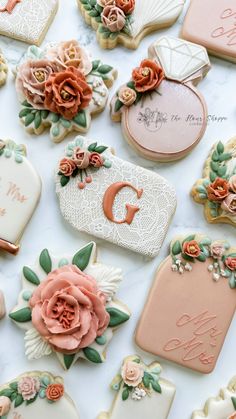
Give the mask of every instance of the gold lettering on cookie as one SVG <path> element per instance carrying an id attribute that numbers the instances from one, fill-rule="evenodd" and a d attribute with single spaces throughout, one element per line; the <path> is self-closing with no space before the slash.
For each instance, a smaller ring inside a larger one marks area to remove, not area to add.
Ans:
<path id="1" fill-rule="evenodd" d="M 224 37 L 227 45 L 230 46 L 235 46 L 236 44 L 236 11 L 235 11 L 230 8 L 224 10 L 220 16 L 220 18 L 222 21 L 222 26 L 220 26 L 216 28 L 212 31 L 211 36 L 214 38 L 220 38 Z"/>
<path id="2" fill-rule="evenodd" d="M 9 182 L 9 186 L 8 190 L 6 194 L 8 196 L 13 200 L 11 201 L 16 201 L 20 203 L 24 203 L 28 198 L 24 196 L 21 192 L 19 187 L 14 183 L 13 182 Z"/>

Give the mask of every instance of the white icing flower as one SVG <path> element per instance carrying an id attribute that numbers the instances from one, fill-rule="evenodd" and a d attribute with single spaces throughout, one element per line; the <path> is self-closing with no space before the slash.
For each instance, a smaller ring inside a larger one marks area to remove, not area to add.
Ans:
<path id="1" fill-rule="evenodd" d="M 179 273 L 182 274 L 184 273 L 184 270 L 181 266 L 179 269 Z"/>
<path id="2" fill-rule="evenodd" d="M 178 269 L 178 268 L 174 263 L 172 266 L 172 271 L 176 272 Z"/>
<path id="3" fill-rule="evenodd" d="M 214 268 L 217 269 L 218 267 L 218 263 L 215 262 L 214 264 Z"/>
<path id="4" fill-rule="evenodd" d="M 185 266 L 185 270 L 191 272 L 192 271 L 192 267 L 188 262 Z"/>
<path id="5" fill-rule="evenodd" d="M 220 279 L 220 275 L 216 273 L 213 274 L 213 278 L 216 282 L 217 281 Z"/>
<path id="6" fill-rule="evenodd" d="M 208 267 L 208 271 L 211 272 L 212 272 L 214 268 L 213 265 L 209 265 Z"/>
<path id="7" fill-rule="evenodd" d="M 137 401 L 140 400 L 145 397 L 147 393 L 146 393 L 144 389 L 137 387 L 136 387 L 133 392 L 132 395 L 132 399 Z"/>

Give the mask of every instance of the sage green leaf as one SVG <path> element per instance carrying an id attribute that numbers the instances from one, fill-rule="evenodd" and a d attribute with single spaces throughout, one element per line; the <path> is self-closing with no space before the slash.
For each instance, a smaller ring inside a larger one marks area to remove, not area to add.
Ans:
<path id="1" fill-rule="evenodd" d="M 56 137 L 60 134 L 60 131 L 59 126 L 55 126 L 51 129 L 53 130 L 51 131 L 53 136 Z"/>
<path id="2" fill-rule="evenodd" d="M 212 170 L 217 173 L 219 168 L 219 163 L 212 161 L 211 161 L 210 165 Z"/>
<path id="3" fill-rule="evenodd" d="M 210 172 L 210 178 L 211 182 L 214 182 L 217 177 L 217 176 L 214 172 Z"/>
<path id="4" fill-rule="evenodd" d="M 186 254 L 182 253 L 182 255 L 181 255 L 183 259 L 185 259 L 187 261 L 194 263 L 195 261 L 196 260 L 192 257 Z"/>
<path id="5" fill-rule="evenodd" d="M 84 110 L 81 110 L 74 118 L 73 120 L 76 124 L 81 126 L 85 128 L 87 127 L 87 121 L 86 114 Z"/>
<path id="6" fill-rule="evenodd" d="M 41 111 L 37 111 L 35 115 L 34 123 L 35 129 L 38 129 L 40 126 L 42 122 Z"/>
<path id="7" fill-rule="evenodd" d="M 84 9 L 88 11 L 92 10 L 92 7 L 91 6 L 87 4 L 88 5 L 84 5 Z"/>
<path id="8" fill-rule="evenodd" d="M 119 34 L 119 32 L 114 32 L 110 33 L 110 39 L 116 39 Z"/>
<path id="9" fill-rule="evenodd" d="M 112 32 L 103 32 L 103 37 L 104 39 L 108 39 L 110 37 L 110 33 Z M 102 74 L 102 73 L 101 72 L 101 74 Z"/>
<path id="10" fill-rule="evenodd" d="M 232 397 L 232 401 L 235 411 L 236 409 L 236 397 Z"/>
<path id="11" fill-rule="evenodd" d="M 109 327 L 116 327 L 124 323 L 129 320 L 130 316 L 130 315 L 124 312 L 123 312 L 116 308 L 112 307 L 109 307 L 105 310 L 109 313 L 110 317 Z"/>
<path id="12" fill-rule="evenodd" d="M 74 256 L 72 262 L 72 264 L 76 265 L 81 271 L 84 271 L 88 265 L 90 260 L 91 254 L 93 249 L 94 243 L 89 243 L 87 246 L 77 252 Z"/>
<path id="13" fill-rule="evenodd" d="M 46 119 L 48 117 L 49 113 L 49 111 L 47 110 L 42 110 L 41 113 L 42 119 Z"/>
<path id="14" fill-rule="evenodd" d="M 197 235 L 194 234 L 192 235 L 190 235 L 186 237 L 183 241 L 183 243 L 188 242 L 194 240 L 195 240 L 195 236 Z"/>
<path id="15" fill-rule="evenodd" d="M 217 144 L 217 150 L 218 154 L 220 154 L 224 153 L 224 146 L 221 141 Z"/>
<path id="16" fill-rule="evenodd" d="M 28 114 L 25 118 L 24 123 L 26 127 L 28 126 L 33 122 L 35 118 L 35 114 L 32 113 Z"/>
<path id="17" fill-rule="evenodd" d="M 216 150 L 215 150 L 212 155 L 212 160 L 216 162 L 219 161 L 219 155 Z"/>
<path id="18" fill-rule="evenodd" d="M 88 151 L 92 152 L 95 151 L 95 150 L 97 146 L 97 142 L 90 144 L 88 148 Z"/>
<path id="19" fill-rule="evenodd" d="M 100 65 L 98 68 L 98 72 L 102 74 L 106 74 L 110 72 L 113 68 L 112 66 L 104 64 Z"/>
<path id="20" fill-rule="evenodd" d="M 221 177 L 223 177 L 226 173 L 227 171 L 227 167 L 226 166 L 223 166 L 219 167 L 218 171 L 218 175 Z"/>
<path id="21" fill-rule="evenodd" d="M 14 407 L 15 405 L 15 409 L 16 408 L 23 404 L 24 400 L 22 395 L 20 394 L 18 394 L 15 400 Z"/>
<path id="22" fill-rule="evenodd" d="M 211 209 L 211 211 L 210 212 L 212 217 L 214 218 L 218 216 L 218 211 L 215 209 Z"/>
<path id="23" fill-rule="evenodd" d="M 144 375 L 143 380 L 142 380 L 145 387 L 148 388 L 150 387 L 151 380 L 150 379 L 146 373 L 144 373 Z"/>
<path id="24" fill-rule="evenodd" d="M 197 187 L 197 191 L 200 193 L 204 193 L 205 195 L 206 191 L 206 188 L 204 186 L 200 185 Z"/>
<path id="25" fill-rule="evenodd" d="M 221 162 L 224 161 L 230 160 L 232 158 L 232 154 L 230 153 L 224 153 L 220 155 L 219 158 L 219 159 Z"/>
<path id="26" fill-rule="evenodd" d="M 231 253 L 226 256 L 229 257 L 236 258 L 236 253 Z"/>
<path id="27" fill-rule="evenodd" d="M 65 128 L 67 129 L 71 127 L 71 121 L 69 121 L 63 118 L 61 118 L 60 121 L 61 125 Z"/>
<path id="28" fill-rule="evenodd" d="M 106 32 L 110 33 L 110 31 L 105 27 L 104 26 L 100 26 L 99 28 L 99 32 L 102 33 L 106 33 Z"/>
<path id="29" fill-rule="evenodd" d="M 14 390 L 14 391 L 18 390 L 18 382 L 13 382 L 11 383 L 10 384 L 10 388 Z"/>
<path id="30" fill-rule="evenodd" d="M 100 14 L 99 13 L 96 9 L 94 9 L 90 11 L 89 14 L 91 17 L 96 17 Z"/>
<path id="31" fill-rule="evenodd" d="M 30 321 L 31 321 L 32 316 L 30 307 L 26 307 L 24 308 L 19 310 L 15 312 L 9 314 L 9 317 L 13 320 L 20 323 L 24 323 Z"/>
<path id="32" fill-rule="evenodd" d="M 73 363 L 75 356 L 75 354 L 67 354 L 63 356 L 65 366 L 68 371 Z"/>
<path id="33" fill-rule="evenodd" d="M 92 63 L 92 71 L 98 70 L 97 69 L 100 63 L 100 60 L 94 60 Z"/>
<path id="34" fill-rule="evenodd" d="M 205 262 L 206 261 L 206 257 L 204 253 L 201 253 L 197 258 L 197 260 L 201 262 Z"/>
<path id="35" fill-rule="evenodd" d="M 66 186 L 69 181 L 70 181 L 70 177 L 66 176 L 62 175 L 64 176 L 61 176 L 60 183 L 62 187 Z"/>
<path id="36" fill-rule="evenodd" d="M 90 0 L 90 5 L 93 7 L 95 7 L 97 3 L 97 0 Z"/>
<path id="37" fill-rule="evenodd" d="M 41 253 L 39 259 L 40 266 L 41 266 L 44 271 L 48 274 L 51 272 L 52 268 L 52 262 L 51 258 L 47 249 L 44 249 Z"/>
<path id="38" fill-rule="evenodd" d="M 103 9 L 103 7 L 102 7 L 97 3 L 95 7 L 98 11 L 100 15 L 102 13 Z"/>
<path id="39" fill-rule="evenodd" d="M 95 148 L 95 152 L 100 153 L 98 154 L 102 154 L 105 150 L 107 150 L 108 147 L 103 146 L 99 146 Z"/>
<path id="40" fill-rule="evenodd" d="M 207 198 L 207 194 L 205 193 L 200 193 L 199 196 L 200 199 L 206 199 Z"/>
<path id="41" fill-rule="evenodd" d="M 104 336 L 100 336 L 96 338 L 96 342 L 97 344 L 102 346 L 106 344 L 107 340 L 105 336 L 103 335 Z"/>
<path id="42" fill-rule="evenodd" d="M 125 401 L 129 398 L 129 391 L 127 387 L 126 386 L 123 390 L 122 395 L 122 400 Z"/>
<path id="43" fill-rule="evenodd" d="M 22 101 L 22 105 L 25 107 L 33 108 L 32 107 L 32 105 L 27 102 L 27 101 L 26 99 L 23 103 Z"/>
<path id="44" fill-rule="evenodd" d="M 28 267 L 26 266 L 24 266 L 23 269 L 23 274 L 26 280 L 27 280 L 31 283 L 35 285 L 39 285 L 40 283 L 40 281 L 36 273 Z"/>
<path id="45" fill-rule="evenodd" d="M 162 390 L 160 384 L 156 381 L 152 381 L 151 383 L 153 390 L 159 393 L 162 393 Z"/>
<path id="46" fill-rule="evenodd" d="M 211 245 L 212 241 L 210 238 L 206 237 L 201 240 L 200 244 L 204 246 Z"/>
<path id="47" fill-rule="evenodd" d="M 16 391 L 15 392 L 11 394 L 10 398 L 12 402 L 15 400 L 18 394 Z"/>
<path id="48" fill-rule="evenodd" d="M 182 249 L 182 247 L 180 241 L 176 241 L 173 245 L 171 250 L 172 254 L 176 256 L 177 255 L 181 253 Z"/>
<path id="49" fill-rule="evenodd" d="M 83 348 L 83 352 L 86 358 L 90 361 L 97 364 L 103 362 L 100 355 L 95 349 L 88 347 L 84 349 Z"/>
<path id="50" fill-rule="evenodd" d="M 117 112 L 122 108 L 124 104 L 118 99 L 117 99 L 115 103 L 114 110 L 116 112 Z"/>
<path id="51" fill-rule="evenodd" d="M 26 116 L 31 113 L 31 109 L 25 108 L 21 110 L 19 114 L 19 117 L 22 118 Z"/>
<path id="52" fill-rule="evenodd" d="M 11 397 L 11 396 L 13 393 L 15 391 L 9 388 L 8 388 L 6 389 L 5 389 L 1 391 L 0 392 L 0 396 Z"/>
<path id="53" fill-rule="evenodd" d="M 129 81 L 127 84 L 127 88 L 128 87 L 132 89 L 135 90 L 135 83 L 133 81 Z"/>
<path id="54" fill-rule="evenodd" d="M 60 117 L 61 116 L 55 113 L 51 113 L 51 119 L 53 123 L 57 123 L 59 121 Z"/>

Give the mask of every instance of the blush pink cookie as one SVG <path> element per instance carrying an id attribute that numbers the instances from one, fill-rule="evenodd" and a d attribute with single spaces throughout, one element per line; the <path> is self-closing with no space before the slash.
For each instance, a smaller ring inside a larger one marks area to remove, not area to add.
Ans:
<path id="1" fill-rule="evenodd" d="M 184 158 L 198 143 L 204 134 L 207 124 L 207 111 L 205 100 L 195 87 L 202 78 L 206 75 L 210 68 L 210 62 L 205 48 L 176 38 L 164 36 L 149 47 L 148 59 L 143 60 L 133 71 L 131 79 L 126 85 L 121 87 L 113 98 L 111 104 L 111 117 L 113 121 L 121 122 L 123 135 L 129 144 L 142 156 L 155 161 L 167 162 Z"/>
<path id="2" fill-rule="evenodd" d="M 191 0 L 190 6 L 185 18 L 182 30 L 182 37 L 187 40 L 198 43 L 206 47 L 209 53 L 230 61 L 236 62 L 236 4 L 234 0 Z"/>
<path id="3" fill-rule="evenodd" d="M 170 256 L 160 265 L 151 291 L 136 331 L 136 344 L 146 351 L 196 371 L 207 374 L 213 372 L 229 327 L 234 315 L 236 307 L 236 270 L 235 249 L 226 241 L 213 241 L 208 237 L 202 235 L 194 234 L 187 237 L 177 237 L 171 244 Z"/>

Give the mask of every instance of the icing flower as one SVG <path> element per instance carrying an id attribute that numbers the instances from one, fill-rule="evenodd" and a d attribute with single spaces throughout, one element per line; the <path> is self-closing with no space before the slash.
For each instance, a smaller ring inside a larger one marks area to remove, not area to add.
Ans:
<path id="1" fill-rule="evenodd" d="M 131 106 L 135 101 L 137 97 L 137 95 L 134 89 L 128 88 L 130 87 L 123 86 L 119 91 L 118 96 L 119 100 L 126 106 Z"/>
<path id="2" fill-rule="evenodd" d="M 227 418 L 228 419 L 236 419 L 236 412 L 234 413 Z"/>
<path id="3" fill-rule="evenodd" d="M 103 158 L 100 154 L 96 152 L 92 152 L 90 155 L 90 160 L 89 158 L 90 165 L 91 165 L 96 168 L 98 168 L 102 167 L 104 163 L 104 159 Z"/>
<path id="4" fill-rule="evenodd" d="M 66 354 L 72 354 L 92 344 L 96 338 L 102 335 L 109 325 L 110 317 L 106 310 L 106 298 L 104 294 L 98 290 L 95 279 L 81 271 L 75 265 L 67 265 L 51 272 L 41 284 L 37 287 L 32 296 L 29 303 L 32 310 L 32 321 L 33 325 L 46 342 L 53 346 L 54 350 Z"/>
<path id="5" fill-rule="evenodd" d="M 88 85 L 84 76 L 81 72 L 74 67 L 68 67 L 67 69 L 61 72 L 52 74 L 48 79 L 46 83 L 44 107 L 52 112 L 57 113 L 69 120 L 73 119 L 81 109 L 87 108 L 92 98 L 92 90 L 89 85 Z"/>
<path id="6" fill-rule="evenodd" d="M 156 64 L 155 61 L 149 60 L 150 59 L 146 59 L 141 62 L 140 67 L 135 68 L 132 73 L 132 78 L 135 84 L 135 87 L 136 91 L 140 92 L 144 92 L 156 89 L 160 84 L 164 78 L 164 73 L 163 69 Z"/>
<path id="7" fill-rule="evenodd" d="M 11 401 L 8 397 L 2 396 L 0 398 L 0 417 L 7 415 L 9 413 L 11 405 Z"/>
<path id="8" fill-rule="evenodd" d="M 120 8 L 126 15 L 132 13 L 135 7 L 135 0 L 116 0 L 116 6 Z"/>
<path id="9" fill-rule="evenodd" d="M 210 249 L 212 257 L 217 259 L 222 257 L 224 253 L 225 249 L 223 244 L 220 242 L 214 242 L 210 247 Z"/>
<path id="10" fill-rule="evenodd" d="M 236 214 L 236 194 L 229 194 L 222 203 L 221 206 L 221 207 L 223 210 L 232 214 Z"/>
<path id="11" fill-rule="evenodd" d="M 121 374 L 125 384 L 129 386 L 135 387 L 139 385 L 142 381 L 142 379 L 144 375 L 144 368 L 139 364 L 135 362 L 131 361 L 128 361 L 124 363 L 124 364 L 121 371 Z"/>
<path id="12" fill-rule="evenodd" d="M 186 242 L 183 245 L 183 253 L 191 257 L 196 258 L 200 255 L 201 251 L 199 246 L 197 242 L 198 241 L 193 240 L 192 241 Z"/>
<path id="13" fill-rule="evenodd" d="M 229 184 L 230 190 L 236 193 L 236 175 L 232 176 L 229 180 Z"/>
<path id="14" fill-rule="evenodd" d="M 109 5 L 115 5 L 115 0 L 97 0 L 97 4 L 104 8 L 105 7 Z"/>
<path id="15" fill-rule="evenodd" d="M 229 270 L 230 269 L 231 271 L 235 271 L 236 269 L 236 258 L 234 257 L 227 257 L 225 260 L 225 264 Z"/>
<path id="16" fill-rule="evenodd" d="M 21 394 L 24 400 L 27 401 L 34 399 L 34 398 L 39 391 L 40 389 L 40 380 L 36 377 L 27 376 L 21 378 L 18 383 L 18 393 Z"/>
<path id="17" fill-rule="evenodd" d="M 76 147 L 73 154 L 73 159 L 79 169 L 87 169 L 90 163 L 90 152 L 83 150 L 79 147 Z"/>
<path id="18" fill-rule="evenodd" d="M 122 30 L 124 28 L 126 21 L 125 15 L 123 11 L 119 8 L 115 6 L 111 5 L 110 6 L 106 6 L 101 14 L 101 17 L 103 25 L 111 31 L 109 32 L 118 32 Z"/>
<path id="19" fill-rule="evenodd" d="M 211 201 L 223 201 L 229 194 L 229 185 L 227 181 L 227 180 L 220 178 L 216 178 L 216 180 L 208 186 L 207 191 L 208 199 Z"/>
<path id="20" fill-rule="evenodd" d="M 28 102 L 36 109 L 44 109 L 45 93 L 45 85 L 48 79 L 53 73 L 56 69 L 55 64 L 49 61 L 50 60 L 35 60 L 27 61 L 20 66 L 18 72 L 16 80 L 16 89 L 20 96 L 24 96 Z"/>
<path id="21" fill-rule="evenodd" d="M 54 402 L 60 400 L 61 398 L 64 394 L 64 386 L 61 384 L 55 383 L 57 384 L 50 384 L 46 389 L 46 395 L 47 399 Z"/>
<path id="22" fill-rule="evenodd" d="M 65 176 L 71 176 L 76 168 L 76 162 L 73 160 L 69 158 L 64 158 L 60 161 L 59 168 L 59 172 Z"/>

